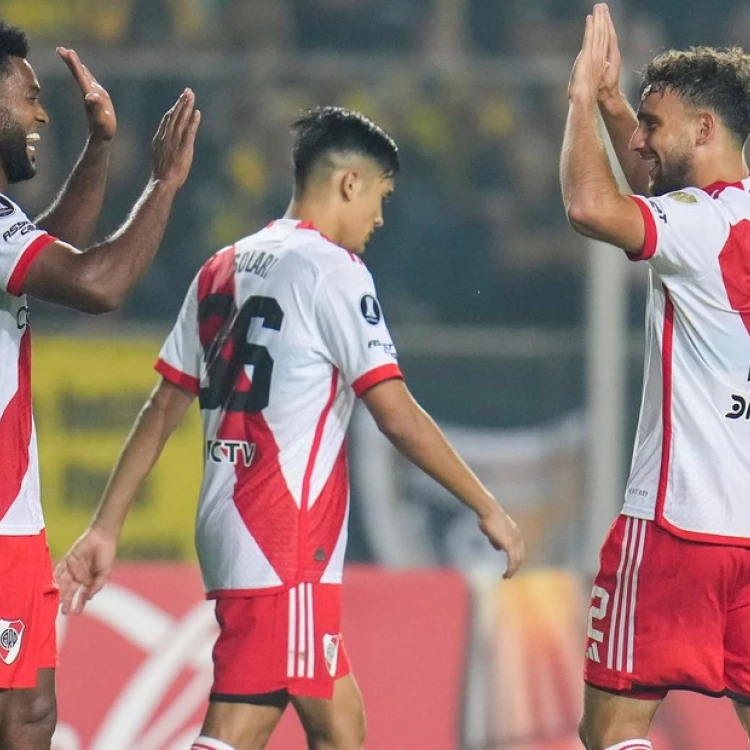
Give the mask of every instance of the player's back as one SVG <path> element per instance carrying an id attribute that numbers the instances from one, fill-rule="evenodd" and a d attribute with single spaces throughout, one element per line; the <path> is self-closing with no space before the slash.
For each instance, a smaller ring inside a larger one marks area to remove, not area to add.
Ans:
<path id="1" fill-rule="evenodd" d="M 205 465 L 197 525 L 197 544 L 207 588 L 214 593 L 227 589 L 270 590 L 301 580 L 340 580 L 346 537 L 348 484 L 344 438 L 356 395 L 381 380 L 400 376 L 394 349 L 377 301 L 371 276 L 360 259 L 325 238 L 311 226 L 292 220 L 280 220 L 212 256 L 192 284 L 176 327 L 162 350 L 161 374 L 198 392 L 205 434 Z"/>

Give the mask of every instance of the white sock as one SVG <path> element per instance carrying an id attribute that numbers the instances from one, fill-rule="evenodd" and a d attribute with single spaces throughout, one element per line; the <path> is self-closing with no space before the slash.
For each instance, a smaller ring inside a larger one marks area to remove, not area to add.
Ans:
<path id="1" fill-rule="evenodd" d="M 604 750 L 654 750 L 651 742 L 645 739 L 634 739 L 625 741 L 609 747 Z"/>
<path id="2" fill-rule="evenodd" d="M 190 750 L 236 750 L 233 747 L 219 740 L 205 736 L 199 736 L 194 742 Z"/>

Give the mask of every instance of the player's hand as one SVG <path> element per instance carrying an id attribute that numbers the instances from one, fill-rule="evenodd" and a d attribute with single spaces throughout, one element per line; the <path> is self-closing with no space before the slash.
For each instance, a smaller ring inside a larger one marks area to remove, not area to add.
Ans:
<path id="1" fill-rule="evenodd" d="M 616 30 L 608 7 L 604 5 L 604 21 L 608 28 L 608 35 L 609 39 L 607 55 L 607 65 L 603 72 L 598 91 L 598 101 L 603 104 L 609 101 L 618 99 L 621 95 L 620 82 L 622 60 Z"/>
<path id="2" fill-rule="evenodd" d="M 498 504 L 489 513 L 479 517 L 478 521 L 479 527 L 496 550 L 505 550 L 508 560 L 508 565 L 503 577 L 507 579 L 513 576 L 525 559 L 526 554 L 524 541 L 516 524 Z"/>
<path id="3" fill-rule="evenodd" d="M 568 91 L 569 99 L 593 104 L 597 99 L 598 93 L 606 70 L 611 67 L 608 57 L 610 46 L 610 20 L 606 4 L 598 3 L 594 8 L 592 14 L 587 15 L 582 48 L 574 64 L 571 74 Z"/>
<path id="4" fill-rule="evenodd" d="M 84 104 L 91 137 L 99 140 L 108 141 L 113 139 L 116 133 L 117 125 L 115 110 L 110 96 L 82 62 L 74 50 L 58 46 L 57 53 L 67 65 L 80 89 L 84 99 Z"/>
<path id="5" fill-rule="evenodd" d="M 195 109 L 195 94 L 187 88 L 180 96 L 173 107 L 166 112 L 153 139 L 152 150 L 152 174 L 155 179 L 164 181 L 176 188 L 181 187 L 187 178 L 192 164 L 195 139 L 201 116 L 200 110 Z"/>
<path id="6" fill-rule="evenodd" d="M 55 569 L 55 577 L 60 591 L 62 610 L 64 614 L 73 613 L 80 614 L 89 600 L 103 587 L 113 567 L 116 555 L 117 539 L 113 536 L 95 526 L 91 526 L 78 539 Z"/>

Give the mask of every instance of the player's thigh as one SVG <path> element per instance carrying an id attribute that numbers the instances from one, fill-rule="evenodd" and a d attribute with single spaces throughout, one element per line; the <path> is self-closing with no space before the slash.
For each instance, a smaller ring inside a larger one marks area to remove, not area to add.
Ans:
<path id="1" fill-rule="evenodd" d="M 259 705 L 244 703 L 228 703 L 215 701 L 210 703 L 201 731 L 201 735 L 220 740 L 238 750 L 263 750 L 283 713 L 286 703 L 281 701 L 274 705 Z"/>
<path id="2" fill-rule="evenodd" d="M 292 696 L 292 702 L 306 733 L 311 750 L 360 750 L 363 746 L 367 730 L 363 698 L 352 672 L 334 682 L 333 696 L 330 700 L 319 698 Z"/>
<path id="3" fill-rule="evenodd" d="M 662 699 L 650 700 L 615 694 L 586 685 L 584 693 L 584 708 L 580 728 L 580 736 L 587 750 L 601 750 L 624 741 L 646 737 L 652 721 Z"/>
<path id="4" fill-rule="evenodd" d="M 0 746 L 5 750 L 45 750 L 49 748 L 57 717 L 57 711 L 55 689 L 55 669 L 39 669 L 37 683 L 35 688 L 16 689 L 8 691 L 0 731 Z"/>

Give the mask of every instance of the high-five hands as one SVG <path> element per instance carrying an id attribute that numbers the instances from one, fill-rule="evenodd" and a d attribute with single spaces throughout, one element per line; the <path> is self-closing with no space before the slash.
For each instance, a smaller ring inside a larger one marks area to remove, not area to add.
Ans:
<path id="1" fill-rule="evenodd" d="M 616 35 L 607 4 L 599 3 L 594 6 L 592 13 L 587 15 L 586 19 L 583 43 L 572 70 L 568 91 L 569 99 L 589 103 L 596 102 L 600 88 L 611 86 L 613 80 L 619 81 L 620 58 Z"/>

